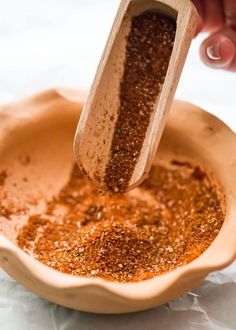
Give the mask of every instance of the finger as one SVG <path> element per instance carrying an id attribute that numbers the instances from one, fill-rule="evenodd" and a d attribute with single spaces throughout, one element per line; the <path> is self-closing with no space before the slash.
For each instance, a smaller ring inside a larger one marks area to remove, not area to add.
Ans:
<path id="1" fill-rule="evenodd" d="M 231 27 L 236 30 L 236 1 L 234 0 L 224 0 L 224 6 L 225 22 L 227 26 Z"/>
<path id="2" fill-rule="evenodd" d="M 213 32 L 214 32 L 222 28 L 225 22 L 224 13 L 224 9 L 222 0 L 202 0 L 204 9 L 204 22 L 202 31 Z"/>
<path id="3" fill-rule="evenodd" d="M 204 18 L 204 9 L 202 0 L 192 0 L 192 1 L 196 8 L 199 15 L 198 24 L 196 30 L 196 35 L 201 32 L 203 28 Z"/>
<path id="4" fill-rule="evenodd" d="M 222 69 L 226 69 L 232 71 L 236 71 L 236 31 L 230 28 L 225 28 L 211 35 L 205 40 L 201 46 L 200 50 L 200 54 L 203 61 L 209 66 L 216 68 Z"/>

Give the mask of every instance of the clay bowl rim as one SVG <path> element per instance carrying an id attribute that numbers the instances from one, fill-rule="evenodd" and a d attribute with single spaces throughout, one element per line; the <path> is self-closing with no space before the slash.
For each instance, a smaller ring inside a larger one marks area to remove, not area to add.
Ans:
<path id="1" fill-rule="evenodd" d="M 154 298 L 173 285 L 184 278 L 204 278 L 209 272 L 222 269 L 235 260 L 236 256 L 236 178 L 234 178 L 236 171 L 236 136 L 234 132 L 219 119 L 198 107 L 186 102 L 180 101 L 175 101 L 175 111 L 172 111 L 167 125 L 180 128 L 194 141 L 200 145 L 204 145 L 205 153 L 211 151 L 210 155 L 218 165 L 219 170 L 223 172 L 222 178 L 224 183 L 226 198 L 226 215 L 224 223 L 219 233 L 208 249 L 204 253 L 187 265 L 182 266 L 171 272 L 143 281 L 131 283 L 124 283 L 112 282 L 98 278 L 89 278 L 77 277 L 59 272 L 48 267 L 27 254 L 0 233 L 0 265 L 13 277 L 16 272 L 12 264 L 16 265 L 18 273 L 23 273 L 31 276 L 43 284 L 57 290 L 87 288 L 93 287 L 99 290 L 103 290 L 127 300 L 142 300 Z M 27 103 L 37 100 L 37 102 L 47 102 L 54 98 L 58 98 L 64 101 L 79 105 L 81 111 L 85 100 L 86 94 L 78 91 L 64 90 L 50 90 L 23 101 Z M 14 105 L 0 107 L 0 115 L 12 117 Z M 35 114 L 40 116 L 44 115 L 45 108 L 39 108 L 40 113 Z"/>

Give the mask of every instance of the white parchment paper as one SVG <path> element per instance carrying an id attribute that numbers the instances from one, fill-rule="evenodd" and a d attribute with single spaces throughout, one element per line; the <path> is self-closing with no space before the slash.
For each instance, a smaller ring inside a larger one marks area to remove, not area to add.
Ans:
<path id="1" fill-rule="evenodd" d="M 179 330 L 236 330 L 236 315 L 235 311 L 236 303 L 236 265 L 233 265 L 225 270 L 211 275 L 196 289 L 174 301 L 156 308 L 142 312 L 119 315 L 107 315 L 86 313 L 67 309 L 49 302 L 29 292 L 3 272 L 0 272 L 1 285 L 0 286 L 0 323 L 1 329 L 8 330 L 78 330 L 76 329 L 85 330 L 125 330 L 129 329 L 142 330 L 151 330 L 155 329 L 166 330 L 170 330 L 174 329 Z"/>
<path id="2" fill-rule="evenodd" d="M 15 100 L 51 87 L 81 88 L 86 89 L 90 86 L 117 8 L 120 0 L 0 0 L 0 104 Z M 0 330 L 78 330 L 134 329 L 187 330 L 209 329 L 220 330 L 236 330 L 236 263 L 223 271 L 212 274 L 196 289 L 175 301 L 157 308 L 143 312 L 124 315 L 99 315 L 80 312 L 67 309 L 48 302 L 29 292 L 0 270 Z M 177 93 L 177 97 L 194 103 L 216 115 L 236 132 L 236 74 L 211 70 L 203 65 L 198 56 L 198 48 L 202 37 L 198 37 L 193 43 L 180 83 Z"/>

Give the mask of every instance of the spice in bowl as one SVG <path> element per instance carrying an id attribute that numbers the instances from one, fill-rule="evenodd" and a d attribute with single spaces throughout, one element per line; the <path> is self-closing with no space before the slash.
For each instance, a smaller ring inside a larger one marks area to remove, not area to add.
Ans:
<path id="1" fill-rule="evenodd" d="M 97 189 L 75 166 L 69 181 L 54 199 L 49 202 L 45 213 L 31 216 L 18 234 L 17 241 L 19 247 L 46 265 L 59 271 L 77 276 L 98 277 L 111 281 L 128 282 L 141 281 L 168 272 L 192 261 L 204 252 L 216 237 L 223 223 L 224 214 L 216 188 L 211 182 L 208 176 L 198 167 L 192 166 L 188 163 L 175 161 L 167 166 L 160 165 L 154 165 L 151 170 L 149 178 L 139 187 L 125 194 L 116 194 L 110 197 L 102 194 Z"/>

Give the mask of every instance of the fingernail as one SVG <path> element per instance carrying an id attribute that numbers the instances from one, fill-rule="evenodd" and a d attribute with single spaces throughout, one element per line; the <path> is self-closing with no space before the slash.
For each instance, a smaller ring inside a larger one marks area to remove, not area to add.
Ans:
<path id="1" fill-rule="evenodd" d="M 221 36 L 218 40 L 211 44 L 206 48 L 206 55 L 209 60 L 211 65 L 216 67 L 223 68 L 227 67 L 232 60 L 234 58 L 236 49 L 235 48 L 234 44 L 231 39 L 226 36 Z"/>
<path id="2" fill-rule="evenodd" d="M 214 44 L 207 47 L 206 52 L 207 57 L 211 60 L 216 61 L 214 60 L 219 60 L 221 59 L 220 48 L 220 42 L 218 42 Z"/>

